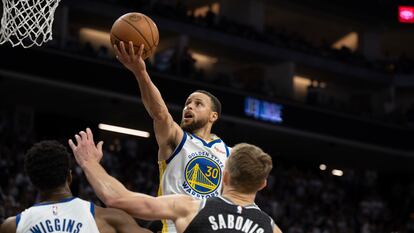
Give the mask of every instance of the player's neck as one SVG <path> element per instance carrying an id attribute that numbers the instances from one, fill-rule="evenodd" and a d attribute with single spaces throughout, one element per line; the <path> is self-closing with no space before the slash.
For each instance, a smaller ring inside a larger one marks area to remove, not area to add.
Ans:
<path id="1" fill-rule="evenodd" d="M 211 128 L 209 127 L 204 127 L 193 131 L 192 133 L 198 137 L 202 139 L 207 142 L 214 140 L 213 135 L 211 133 Z"/>
<path id="2" fill-rule="evenodd" d="M 62 187 L 60 187 L 53 190 L 43 191 L 40 192 L 40 202 L 48 202 L 59 201 L 63 199 L 72 197 L 73 196 L 71 190 L 66 186 Z"/>
<path id="3" fill-rule="evenodd" d="M 224 190 L 222 194 L 222 197 L 229 200 L 235 204 L 242 206 L 245 206 L 253 204 L 256 196 L 255 194 L 244 194 L 237 191 L 233 189 L 226 189 L 228 190 Z"/>

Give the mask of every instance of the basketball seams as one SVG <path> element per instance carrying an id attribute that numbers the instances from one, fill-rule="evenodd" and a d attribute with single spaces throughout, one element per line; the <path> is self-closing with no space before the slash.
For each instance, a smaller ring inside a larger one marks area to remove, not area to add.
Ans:
<path id="1" fill-rule="evenodd" d="M 112 32 L 112 36 L 114 36 L 118 41 L 119 42 L 121 41 L 126 42 L 124 41 L 117 36 L 113 33 Z M 140 46 L 133 44 L 133 47 L 135 47 L 139 49 Z M 129 44 L 128 45 L 129 47 Z"/>
<path id="2" fill-rule="evenodd" d="M 151 30 L 155 31 L 154 32 L 154 46 L 157 47 L 159 42 L 159 33 L 158 29 L 156 25 L 151 19 L 150 17 L 149 19 L 151 22 Z"/>
<path id="3" fill-rule="evenodd" d="M 118 40 L 113 44 L 117 44 L 121 41 L 125 42 L 133 41 L 133 48 L 140 48 L 141 44 L 145 45 L 142 56 L 145 59 L 154 53 L 158 44 L 159 36 L 157 27 L 151 18 L 143 14 L 135 12 L 131 12 L 123 15 L 114 23 L 111 29 L 111 40 Z M 145 21 L 141 20 L 144 16 Z M 147 35 L 151 32 L 151 36 Z M 137 43 L 140 46 L 136 46 Z"/>
<path id="4" fill-rule="evenodd" d="M 116 41 L 117 39 L 119 44 L 120 41 L 126 42 L 122 40 L 122 39 L 115 35 L 115 33 L 111 33 L 111 35 L 115 37 Z M 138 45 L 133 44 L 134 49 L 136 47 L 139 51 L 140 46 Z M 142 52 L 144 52 L 143 57 L 145 57 L 144 55 L 147 55 L 145 54 L 149 51 L 145 49 L 145 48 L 144 46 L 144 51 Z"/>
<path id="5" fill-rule="evenodd" d="M 158 46 L 159 42 L 159 32 L 157 27 L 156 25 L 152 20 L 152 24 L 154 32 L 156 32 L 155 35 L 155 37 L 154 42 L 156 47 Z"/>
<path id="6" fill-rule="evenodd" d="M 152 48 L 155 48 L 156 45 L 155 44 L 154 36 L 153 33 L 152 28 L 149 21 L 147 20 L 147 16 L 144 15 L 143 17 L 147 23 L 149 28 L 150 28 L 151 38 L 152 36 L 152 42 L 153 42 L 150 50 L 151 50 L 152 53 Z"/>
<path id="7" fill-rule="evenodd" d="M 150 43 L 148 42 L 146 38 L 140 31 L 140 30 L 137 29 L 133 24 L 128 21 L 124 19 L 121 20 L 124 21 L 130 25 L 132 27 L 139 33 L 142 38 L 146 43 L 148 46 L 149 47 L 150 47 Z"/>
<path id="8" fill-rule="evenodd" d="M 121 39 L 112 32 L 111 34 L 114 38 L 115 37 L 116 40 L 119 40 L 117 41 L 119 44 L 119 41 L 122 41 Z"/>
<path id="9" fill-rule="evenodd" d="M 149 21 L 148 20 L 146 16 L 144 16 L 144 18 L 148 25 L 150 29 L 152 40 L 153 44 L 152 42 L 152 46 L 156 46 L 155 43 L 155 41 L 152 28 Z"/>

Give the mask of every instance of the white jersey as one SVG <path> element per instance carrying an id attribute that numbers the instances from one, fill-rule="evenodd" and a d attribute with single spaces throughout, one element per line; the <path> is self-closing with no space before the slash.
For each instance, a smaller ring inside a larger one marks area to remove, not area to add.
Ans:
<path id="1" fill-rule="evenodd" d="M 230 148 L 219 138 L 207 143 L 202 139 L 193 134 L 184 132 L 182 140 L 168 160 L 159 162 L 160 168 L 160 184 L 159 195 L 180 194 L 185 194 L 197 199 L 205 199 L 211 197 L 217 196 L 221 193 L 222 179 L 222 174 L 226 160 L 230 154 Z M 175 228 L 171 220 L 163 221 L 164 226 L 162 232 L 176 232 Z"/>
<path id="2" fill-rule="evenodd" d="M 58 232 L 81 233 L 99 233 L 99 231 L 94 218 L 94 204 L 74 197 L 64 199 L 59 202 L 41 203 L 35 205 L 16 216 L 16 224 L 17 226 L 16 233 L 45 233 Z"/>

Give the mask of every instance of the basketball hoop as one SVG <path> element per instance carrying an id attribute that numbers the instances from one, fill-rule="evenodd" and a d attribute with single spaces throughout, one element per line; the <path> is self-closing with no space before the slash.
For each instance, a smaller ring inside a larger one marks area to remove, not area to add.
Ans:
<path id="1" fill-rule="evenodd" d="M 40 46 L 44 43 L 52 39 L 52 26 L 54 18 L 54 14 L 60 0 L 2 0 L 3 4 L 3 16 L 1 20 L 0 37 L 0 45 L 8 41 L 12 44 L 13 47 L 20 45 L 25 48 L 28 48 L 34 45 Z"/>

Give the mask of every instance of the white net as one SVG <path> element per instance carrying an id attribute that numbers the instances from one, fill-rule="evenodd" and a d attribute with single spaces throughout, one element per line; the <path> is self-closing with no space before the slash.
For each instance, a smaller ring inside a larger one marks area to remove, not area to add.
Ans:
<path id="1" fill-rule="evenodd" d="M 14 46 L 12 47 L 20 45 L 25 48 L 35 45 L 40 46 L 44 43 L 52 39 L 52 26 L 54 19 L 54 14 L 60 0 L 2 0 L 3 4 L 3 16 L 1 20 L 0 37 L 0 45 L 8 41 Z"/>

